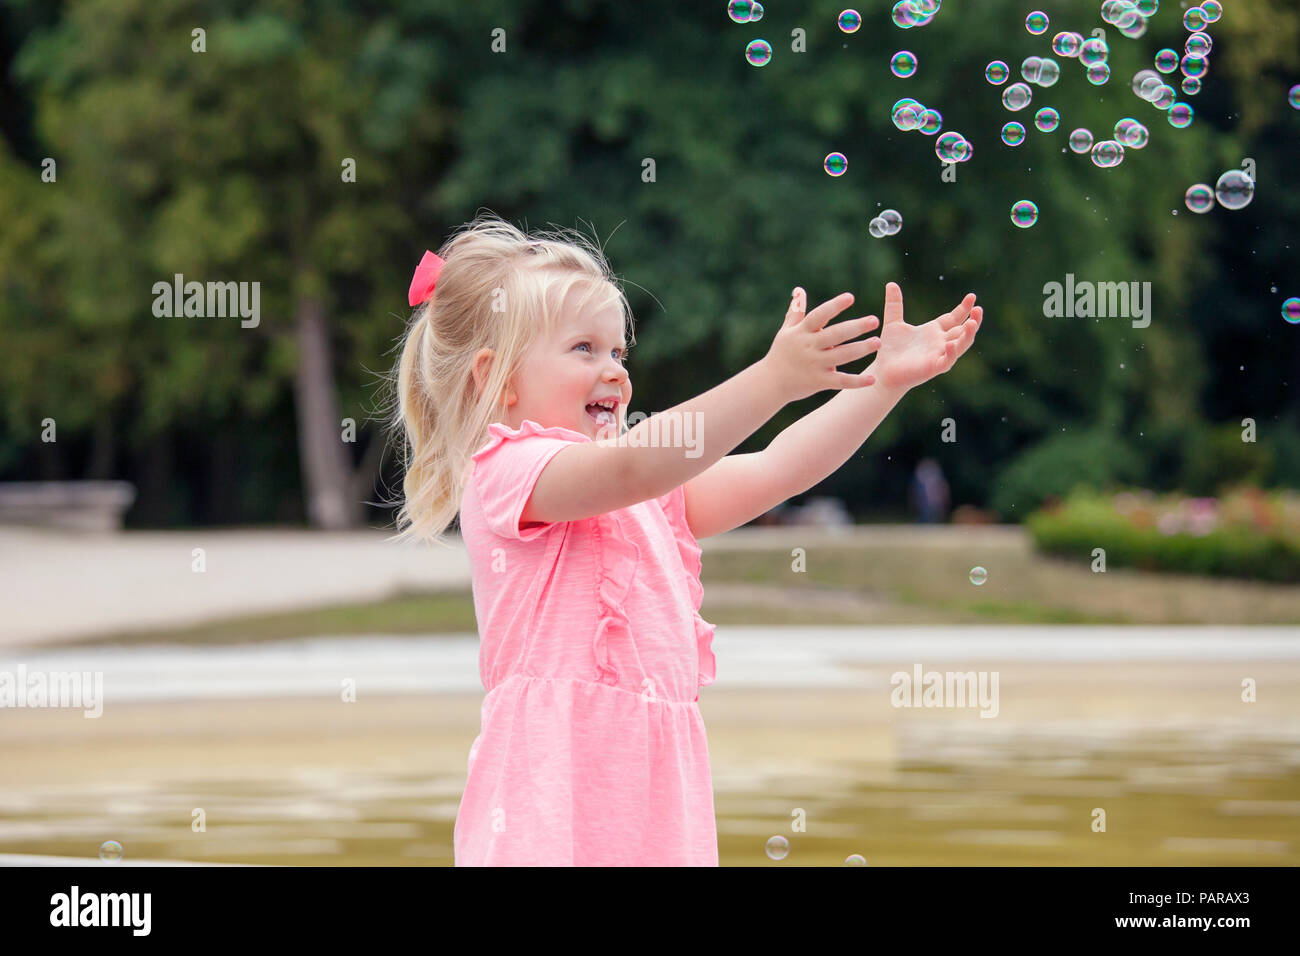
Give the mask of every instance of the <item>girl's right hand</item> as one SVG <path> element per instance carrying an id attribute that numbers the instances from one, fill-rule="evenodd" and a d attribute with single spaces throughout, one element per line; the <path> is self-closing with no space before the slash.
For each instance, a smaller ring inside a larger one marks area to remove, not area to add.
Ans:
<path id="1" fill-rule="evenodd" d="M 795 401 L 828 389 L 860 388 L 873 384 L 876 380 L 869 372 L 855 373 L 840 372 L 837 367 L 876 352 L 880 346 L 880 337 L 854 342 L 847 341 L 879 327 L 879 320 L 873 315 L 827 326 L 829 320 L 851 306 L 854 300 L 850 293 L 845 293 L 820 305 L 806 314 L 806 292 L 796 286 L 783 325 L 763 361 L 780 384 L 789 401 Z"/>

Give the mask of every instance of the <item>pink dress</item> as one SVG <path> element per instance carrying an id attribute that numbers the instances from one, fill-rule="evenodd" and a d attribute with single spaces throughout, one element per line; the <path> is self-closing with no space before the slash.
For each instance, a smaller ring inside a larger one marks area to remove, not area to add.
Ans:
<path id="1" fill-rule="evenodd" d="M 520 515 L 545 464 L 567 444 L 593 440 L 578 432 L 525 420 L 519 430 L 492 423 L 489 441 L 475 455 L 461 505 L 461 530 L 470 560 L 480 640 L 480 672 L 486 695 L 481 707 L 481 730 L 469 750 L 467 781 L 454 829 L 455 865 L 717 866 L 718 858 L 712 787 L 705 729 L 698 705 L 699 687 L 714 682 L 713 626 L 701 618 L 700 548 L 686 521 L 684 487 L 624 509 L 581 520 L 519 526 Z"/>

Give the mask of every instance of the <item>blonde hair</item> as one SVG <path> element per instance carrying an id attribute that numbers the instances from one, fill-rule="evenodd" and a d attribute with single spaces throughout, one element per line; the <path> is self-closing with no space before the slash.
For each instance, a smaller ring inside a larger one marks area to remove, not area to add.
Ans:
<path id="1" fill-rule="evenodd" d="M 543 231 L 533 237 L 488 212 L 461 226 L 437 253 L 444 261 L 432 299 L 415 308 L 404 334 L 398 361 L 388 381 L 397 398 L 388 425 L 401 449 L 404 499 L 396 515 L 397 539 L 437 541 L 459 510 L 471 456 L 488 440 L 488 425 L 501 419 L 504 390 L 535 343 L 554 329 L 571 290 L 582 293 L 573 309 L 619 302 L 630 346 L 632 325 L 631 309 L 599 246 L 578 233 L 566 230 Z M 484 347 L 495 353 L 482 389 L 477 388 L 472 372 L 473 357 Z"/>

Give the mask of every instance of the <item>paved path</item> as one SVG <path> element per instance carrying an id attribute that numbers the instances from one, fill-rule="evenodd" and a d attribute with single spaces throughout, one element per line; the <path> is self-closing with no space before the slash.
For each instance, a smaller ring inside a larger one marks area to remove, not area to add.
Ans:
<path id="1" fill-rule="evenodd" d="M 0 526 L 0 648 L 142 628 L 181 626 L 244 614 L 297 609 L 335 603 L 381 599 L 404 589 L 466 588 L 470 582 L 468 558 L 458 536 L 446 535 L 447 547 L 393 544 L 385 531 L 331 533 L 300 530 L 205 530 L 88 534 Z M 731 549 L 809 547 L 850 541 L 876 544 L 933 542 L 938 547 L 960 542 L 1026 542 L 1019 527 L 874 525 L 849 528 L 745 527 L 701 542 L 705 552 Z M 191 570 L 195 548 L 204 549 L 205 572 Z"/>

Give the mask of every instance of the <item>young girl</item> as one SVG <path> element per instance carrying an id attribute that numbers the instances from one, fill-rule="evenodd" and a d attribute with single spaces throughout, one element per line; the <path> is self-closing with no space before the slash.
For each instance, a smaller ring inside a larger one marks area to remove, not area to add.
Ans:
<path id="1" fill-rule="evenodd" d="M 699 687 L 714 683 L 713 626 L 701 618 L 701 539 L 740 526 L 825 479 L 851 456 L 908 389 L 948 369 L 970 345 L 982 318 L 971 294 L 953 311 L 919 327 L 904 323 L 899 286 L 889 283 L 880 337 L 856 339 L 880 325 L 874 315 L 826 326 L 854 300 L 847 292 L 807 313 L 804 290 L 797 288 L 767 356 L 729 380 L 663 414 L 662 419 L 697 422 L 694 442 L 666 441 L 655 417 L 626 428 L 632 386 L 625 363 L 632 315 L 600 250 L 576 235 L 551 234 L 536 240 L 495 217 L 481 216 L 458 231 L 437 255 L 426 253 L 411 284 L 412 315 L 397 370 L 398 420 L 409 446 L 398 526 L 403 535 L 436 539 L 457 514 L 470 562 L 485 696 L 454 832 L 456 865 L 718 865 L 717 839 L 706 733 L 698 706 Z M 753 454 L 727 455 L 789 402 L 829 389 L 844 391 Z M 869 373 L 842 373 L 836 367 L 875 352 Z"/>

